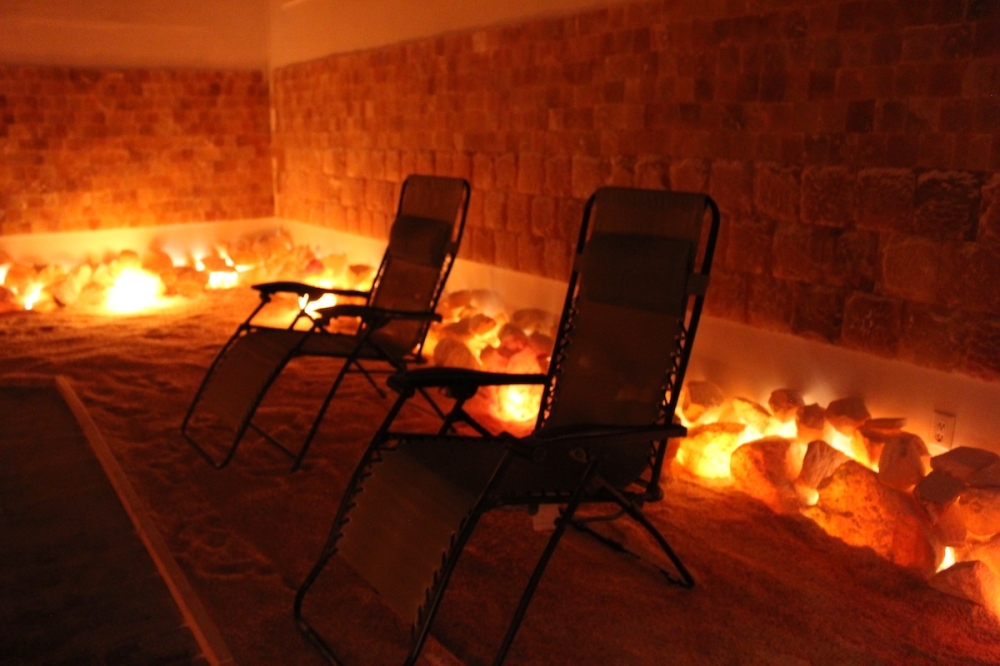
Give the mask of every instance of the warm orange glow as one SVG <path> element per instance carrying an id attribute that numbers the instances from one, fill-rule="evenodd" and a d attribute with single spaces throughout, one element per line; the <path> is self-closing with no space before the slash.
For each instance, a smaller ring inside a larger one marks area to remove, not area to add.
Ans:
<path id="1" fill-rule="evenodd" d="M 336 295 L 328 293 L 309 303 L 307 296 L 300 297 L 299 301 L 299 305 L 306 313 L 312 317 L 316 317 L 318 309 L 335 306 L 338 300 Z"/>
<path id="2" fill-rule="evenodd" d="M 42 291 L 42 285 L 34 285 L 28 292 L 28 294 L 24 297 L 23 302 L 25 310 L 32 310 L 40 298 Z"/>
<path id="3" fill-rule="evenodd" d="M 122 314 L 133 313 L 160 305 L 164 286 L 159 276 L 141 269 L 128 267 L 122 270 L 115 279 L 114 283 L 108 290 L 104 306 L 110 311 Z"/>
<path id="4" fill-rule="evenodd" d="M 541 386 L 503 386 L 498 389 L 498 416 L 505 421 L 520 422 L 528 421 L 537 417 L 540 405 L 542 390 Z"/>
<path id="5" fill-rule="evenodd" d="M 10 267 L 10 264 L 0 264 L 0 286 L 5 284 L 6 277 Z"/>
<path id="6" fill-rule="evenodd" d="M 229 289 L 238 286 L 239 282 L 239 274 L 235 271 L 211 271 L 209 275 L 208 281 L 206 285 L 206 289 Z"/>
<path id="7" fill-rule="evenodd" d="M 956 563 L 954 548 L 950 547 L 945 547 L 944 554 L 942 561 L 936 571 L 942 571 L 951 567 Z"/>

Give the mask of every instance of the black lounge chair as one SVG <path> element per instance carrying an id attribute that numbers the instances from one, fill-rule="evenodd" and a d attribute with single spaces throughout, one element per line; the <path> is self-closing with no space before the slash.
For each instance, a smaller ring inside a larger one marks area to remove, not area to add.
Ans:
<path id="1" fill-rule="evenodd" d="M 546 565 L 569 524 L 616 546 L 575 516 L 581 504 L 600 503 L 614 505 L 648 531 L 665 556 L 661 573 L 671 582 L 690 588 L 695 581 L 658 529 L 642 513 L 643 502 L 662 499 L 659 481 L 668 439 L 687 433 L 673 417 L 702 308 L 719 222 L 717 205 L 706 195 L 603 187 L 588 201 L 552 361 L 546 375 L 510 375 L 431 367 L 392 376 L 388 383 L 401 393 L 349 482 L 322 554 L 297 593 L 293 612 L 301 632 L 334 664 L 340 661 L 303 610 L 308 593 L 336 554 L 378 592 L 412 630 L 406 665 L 416 663 L 458 558 L 483 512 L 505 506 L 561 505 L 553 533 L 530 578 L 493 663 L 503 662 Z M 492 433 L 465 410 L 464 404 L 484 385 L 534 384 L 543 386 L 541 407 L 533 433 L 524 437 Z M 404 404 L 420 390 L 442 388 L 455 402 L 438 432 L 427 434 L 394 431 L 392 425 Z M 455 434 L 461 423 L 471 434 Z"/>
<path id="2" fill-rule="evenodd" d="M 403 184 L 397 214 L 390 232 L 389 242 L 370 291 L 318 287 L 295 282 L 277 282 L 254 285 L 262 299 L 221 350 L 207 372 L 182 423 L 182 432 L 189 442 L 212 466 L 221 469 L 231 461 L 248 428 L 293 459 L 292 471 L 298 469 L 341 382 L 348 373 L 361 373 L 384 398 L 385 394 L 372 377 L 373 368 L 368 362 L 388 364 L 388 372 L 403 371 L 410 362 L 420 362 L 425 336 L 431 322 L 441 318 L 434 312 L 457 252 L 463 232 L 470 190 L 465 179 L 410 175 Z M 344 360 L 302 444 L 294 451 L 252 422 L 256 411 L 275 379 L 292 359 L 301 356 L 337 357 Z M 301 308 L 287 329 L 255 325 L 252 321 L 277 293 L 298 294 Z M 362 300 L 365 304 L 339 304 L 309 313 L 307 307 L 327 294 Z M 357 317 L 361 323 L 352 335 L 327 331 L 332 318 Z"/>

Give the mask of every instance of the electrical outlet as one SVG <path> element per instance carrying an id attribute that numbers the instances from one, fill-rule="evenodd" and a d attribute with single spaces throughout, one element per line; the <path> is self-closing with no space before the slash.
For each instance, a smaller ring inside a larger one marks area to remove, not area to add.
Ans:
<path id="1" fill-rule="evenodd" d="M 933 419 L 932 436 L 933 442 L 948 449 L 952 449 L 956 424 L 956 415 L 944 412 L 939 410 L 935 410 Z"/>

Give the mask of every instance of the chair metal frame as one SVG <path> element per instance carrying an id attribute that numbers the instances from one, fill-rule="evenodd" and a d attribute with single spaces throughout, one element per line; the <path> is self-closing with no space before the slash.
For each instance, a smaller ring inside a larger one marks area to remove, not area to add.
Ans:
<path id="1" fill-rule="evenodd" d="M 543 427 L 557 398 L 555 389 L 572 336 L 581 263 L 591 221 L 592 210 L 599 191 L 587 201 L 576 249 L 577 262 L 571 276 L 552 360 L 547 374 L 502 374 L 447 368 L 428 368 L 392 375 L 388 384 L 400 394 L 350 479 L 322 552 L 295 595 L 293 612 L 298 628 L 331 664 L 343 663 L 307 617 L 303 608 L 306 596 L 331 559 L 338 553 L 338 543 L 364 483 L 384 456 L 411 442 L 428 441 L 447 436 L 459 450 L 489 439 L 502 442 L 505 448 L 490 478 L 452 539 L 411 629 L 411 644 L 404 665 L 415 664 L 424 646 L 451 575 L 466 544 L 484 512 L 503 506 L 562 505 L 554 530 L 527 583 L 493 661 L 495 665 L 503 663 L 549 561 L 569 526 L 598 538 L 601 543 L 640 558 L 616 542 L 592 531 L 586 523 L 609 518 L 578 519 L 575 514 L 583 503 L 609 503 L 619 507 L 612 519 L 626 514 L 650 535 L 671 565 L 672 570 L 654 565 L 668 582 L 690 589 L 695 580 L 658 528 L 642 512 L 643 503 L 664 498 L 659 482 L 666 456 L 668 440 L 686 435 L 684 426 L 672 422 L 702 310 L 720 221 L 719 209 L 711 198 L 704 195 L 705 211 L 711 214 L 700 263 L 689 277 L 687 294 L 693 298 L 682 319 L 672 366 L 667 369 L 659 418 L 653 425 L 635 427 L 555 428 L 546 433 Z M 464 408 L 481 386 L 542 384 L 544 394 L 533 434 L 521 438 L 505 433 L 493 434 Z M 504 475 L 518 458 L 540 462 L 548 450 L 563 443 L 574 446 L 568 454 L 580 463 L 579 477 L 572 489 L 520 494 L 503 491 Z M 394 431 L 391 426 L 406 403 L 418 392 L 438 388 L 455 401 L 436 434 L 414 434 Z M 601 476 L 601 466 L 617 445 L 649 443 L 648 477 L 632 483 L 636 490 L 617 488 Z M 475 432 L 472 437 L 454 434 L 460 423 Z"/>
<path id="2" fill-rule="evenodd" d="M 292 281 L 282 281 L 253 285 L 260 295 L 260 302 L 222 347 L 209 367 L 182 421 L 181 431 L 188 443 L 214 468 L 222 469 L 231 462 L 247 430 L 253 430 L 266 442 L 292 459 L 291 472 L 299 469 L 341 384 L 348 374 L 361 374 L 383 399 L 387 396 L 372 375 L 406 371 L 410 364 L 424 364 L 423 350 L 430 324 L 442 319 L 435 311 L 454 263 L 464 231 L 471 191 L 469 183 L 464 179 L 450 179 L 461 181 L 463 196 L 436 285 L 426 308 L 414 311 L 382 308 L 373 305 L 390 261 L 389 248 L 384 254 L 369 291 L 320 287 Z M 274 368 L 255 396 L 242 423 L 237 427 L 232 441 L 221 458 L 215 456 L 194 438 L 190 430 L 191 423 L 213 374 L 228 352 L 244 336 L 265 332 L 273 334 L 279 330 L 293 341 L 283 358 Z M 257 409 L 275 381 L 290 361 L 300 356 L 318 356 L 344 359 L 301 445 L 294 450 L 252 422 Z M 422 321 L 416 347 L 403 355 L 389 349 L 373 335 L 392 321 Z M 299 296 L 299 310 L 285 330 L 253 324 L 253 320 L 280 292 Z M 328 330 L 331 321 L 342 317 L 361 320 L 353 337 L 353 346 L 345 353 L 340 349 L 323 351 L 323 336 L 345 336 Z M 365 300 L 365 304 L 340 304 L 316 310 L 315 317 L 307 311 L 309 306 L 327 294 Z M 406 191 L 416 177 L 411 176 L 402 184 L 396 219 L 402 216 Z M 365 367 L 362 360 L 389 365 L 389 369 Z M 420 391 L 434 410 L 441 413 L 437 403 L 424 391 Z M 296 328 L 302 320 L 308 323 L 308 329 Z"/>

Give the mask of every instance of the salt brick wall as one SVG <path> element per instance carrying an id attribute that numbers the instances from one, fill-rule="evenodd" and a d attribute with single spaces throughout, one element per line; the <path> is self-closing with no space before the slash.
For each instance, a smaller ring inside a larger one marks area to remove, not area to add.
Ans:
<path id="1" fill-rule="evenodd" d="M 278 215 L 385 238 L 400 180 L 411 172 L 465 175 L 474 185 L 464 257 L 557 279 L 568 276 L 570 247 L 587 195 L 604 184 L 708 191 L 723 209 L 723 231 L 709 305 L 713 314 L 767 329 L 788 332 L 918 364 L 1000 381 L 1000 0 L 755 0 L 663 0 L 417 41 L 280 68 L 272 74 Z"/>
<path id="2" fill-rule="evenodd" d="M 273 216 L 273 203 L 267 80 L 263 72 L 176 70 L 99 70 L 7 65 L 0 65 L 0 235 L 39 232 L 138 226 L 197 221 Z"/>

